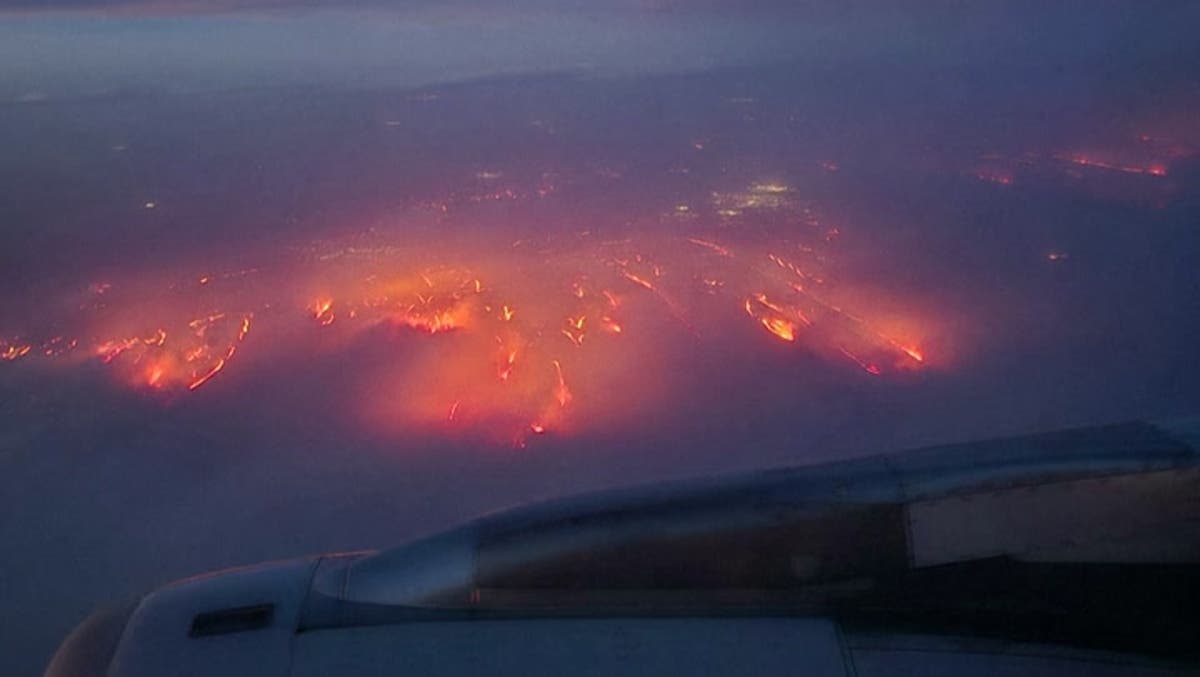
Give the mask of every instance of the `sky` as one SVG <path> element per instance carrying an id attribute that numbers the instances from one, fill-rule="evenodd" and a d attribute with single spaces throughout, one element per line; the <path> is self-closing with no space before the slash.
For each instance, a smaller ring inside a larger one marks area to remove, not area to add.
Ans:
<path id="1" fill-rule="evenodd" d="M 1195 3 L 1007 3 L 971 8 L 955 3 L 629 3 L 374 3 L 347 9 L 324 3 L 229 3 L 216 10 L 175 2 L 6 3 L 0 11 L 0 299 L 0 600 L 0 650 L 5 674 L 38 674 L 64 634 L 94 608 L 207 569 L 330 551 L 388 547 L 494 509 L 593 489 L 802 463 L 1087 424 L 1194 414 L 1200 406 L 1196 251 L 1200 251 L 1200 49 L 1187 31 L 1200 19 Z"/>

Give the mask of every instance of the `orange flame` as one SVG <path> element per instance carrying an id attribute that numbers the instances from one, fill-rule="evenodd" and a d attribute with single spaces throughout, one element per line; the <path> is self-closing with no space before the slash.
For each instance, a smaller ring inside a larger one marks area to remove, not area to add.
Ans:
<path id="1" fill-rule="evenodd" d="M 309 308 L 312 313 L 313 318 L 322 326 L 329 326 L 334 322 L 335 316 L 332 310 L 333 304 L 333 300 L 329 298 L 320 298 L 313 302 Z"/>
<path id="2" fill-rule="evenodd" d="M 785 341 L 791 342 L 795 341 L 795 325 L 788 321 L 776 318 L 761 318 L 760 322 L 767 330 L 776 336 Z"/>

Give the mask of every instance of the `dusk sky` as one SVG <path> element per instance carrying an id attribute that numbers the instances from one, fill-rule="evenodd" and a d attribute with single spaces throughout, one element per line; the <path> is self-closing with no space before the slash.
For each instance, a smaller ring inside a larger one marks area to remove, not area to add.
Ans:
<path id="1" fill-rule="evenodd" d="M 1200 411 L 1200 306 L 1196 254 L 1200 249 L 1200 5 L 1190 2 L 1010 2 L 968 9 L 962 3 L 810 2 L 373 2 L 119 2 L 81 1 L 0 3 L 0 468 L 0 673 L 38 675 L 61 638 L 93 609 L 203 570 L 330 551 L 389 547 L 497 508 L 588 490 L 899 450 L 916 446 Z"/>

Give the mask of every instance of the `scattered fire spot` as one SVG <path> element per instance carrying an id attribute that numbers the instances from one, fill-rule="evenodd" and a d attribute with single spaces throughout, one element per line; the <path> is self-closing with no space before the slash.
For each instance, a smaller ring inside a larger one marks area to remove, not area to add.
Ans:
<path id="1" fill-rule="evenodd" d="M 333 299 L 323 298 L 314 301 L 310 308 L 313 318 L 322 326 L 329 326 L 334 322 L 335 318 L 333 311 Z"/>

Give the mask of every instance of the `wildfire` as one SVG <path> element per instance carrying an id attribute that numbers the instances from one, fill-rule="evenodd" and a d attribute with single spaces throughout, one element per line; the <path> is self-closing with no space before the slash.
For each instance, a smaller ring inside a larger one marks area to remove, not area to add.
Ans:
<path id="1" fill-rule="evenodd" d="M 633 273 L 623 270 L 621 274 L 624 278 L 637 285 L 652 291 L 654 290 L 654 285 L 647 280 Z"/>
<path id="2" fill-rule="evenodd" d="M 566 384 L 560 362 L 557 359 L 552 361 L 557 377 L 557 385 L 555 393 L 556 400 L 561 408 L 565 408 L 570 401 L 572 397 L 571 393 Z"/>
<path id="3" fill-rule="evenodd" d="M 502 381 L 507 381 L 510 375 L 511 375 L 516 363 L 517 351 L 513 350 L 507 352 L 497 371 L 498 378 Z"/>
<path id="4" fill-rule="evenodd" d="M 1105 174 L 1147 178 L 1155 180 L 1168 177 L 1172 163 L 1196 156 L 1197 148 L 1170 138 L 1141 134 L 1134 136 L 1103 140 L 1085 149 L 1054 149 L 1028 150 L 1014 156 L 992 151 L 978 157 L 980 163 L 965 173 L 978 180 L 1005 186 L 1034 183 L 1025 179 L 1037 179 L 1055 175 L 1070 177 L 1074 180 L 1084 179 L 1089 173 L 1099 177 Z M 1103 187 L 1097 189 L 1108 195 L 1138 194 L 1142 191 L 1172 191 L 1169 183 L 1136 182 L 1119 187 L 1110 180 L 1101 179 Z"/>
<path id="5" fill-rule="evenodd" d="M 882 373 L 881 368 L 877 365 L 862 358 L 843 347 L 838 347 L 839 351 L 848 358 L 869 374 L 877 376 Z"/>
<path id="6" fill-rule="evenodd" d="M 1143 174 L 1158 177 L 1164 177 L 1168 174 L 1166 167 L 1161 164 L 1139 165 L 1121 164 L 1101 159 L 1085 153 L 1075 153 L 1059 156 L 1059 158 L 1076 165 L 1087 167 L 1121 172 L 1133 174 Z"/>
<path id="7" fill-rule="evenodd" d="M 687 238 L 687 241 L 695 245 L 705 248 L 718 254 L 726 257 L 733 256 L 729 249 L 713 242 L 696 238 Z"/>
<path id="8" fill-rule="evenodd" d="M 321 298 L 316 300 L 310 305 L 309 309 L 314 319 L 322 326 L 329 326 L 334 322 L 335 316 L 332 310 L 333 304 L 333 300 L 328 298 Z"/>
<path id="9" fill-rule="evenodd" d="M 285 359 L 308 327 L 317 343 L 330 351 L 362 341 L 396 342 L 395 369 L 381 369 L 372 392 L 390 392 L 363 407 L 364 415 L 400 429 L 429 428 L 462 435 L 484 430 L 522 446 L 526 436 L 571 431 L 606 416 L 646 416 L 669 400 L 634 397 L 628 384 L 641 380 L 648 392 L 661 390 L 667 377 L 659 371 L 664 345 L 719 339 L 748 318 L 773 340 L 878 376 L 924 366 L 927 358 L 908 333 L 893 334 L 834 302 L 817 248 L 826 247 L 830 228 L 783 183 L 761 181 L 738 193 L 717 195 L 710 206 L 713 219 L 728 210 L 795 209 L 798 221 L 812 229 L 809 241 L 772 241 L 770 250 L 750 239 L 689 235 L 598 240 L 587 237 L 469 248 L 437 242 L 313 248 L 299 261 L 220 274 L 211 266 L 155 291 L 149 281 L 131 290 L 106 282 L 76 336 L 58 335 L 44 341 L 0 341 L 0 359 L 10 362 L 32 354 L 66 358 L 80 344 L 79 360 L 89 357 L 111 368 L 120 380 L 152 392 L 183 394 L 209 385 L 249 351 Z M 257 338 L 248 345 L 252 324 Z"/>
<path id="10" fill-rule="evenodd" d="M 25 344 L 13 344 L 0 341 L 0 359 L 7 361 L 14 361 L 28 354 L 31 350 L 32 346 Z"/>
<path id="11" fill-rule="evenodd" d="M 796 328 L 794 324 L 788 321 L 777 318 L 763 318 L 759 321 L 768 331 L 785 341 L 792 342 L 796 339 L 795 332 Z"/>

